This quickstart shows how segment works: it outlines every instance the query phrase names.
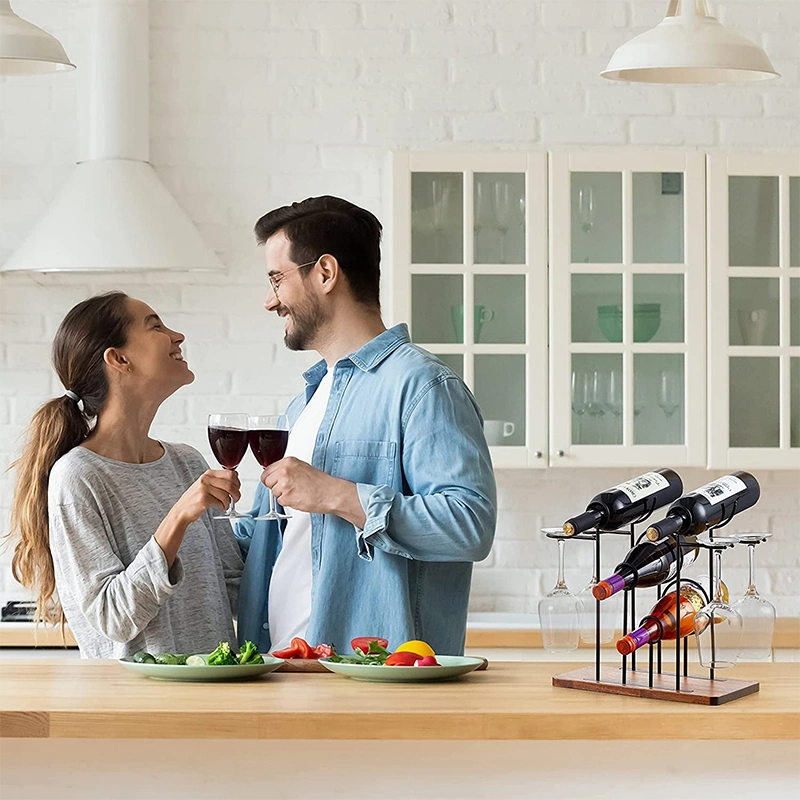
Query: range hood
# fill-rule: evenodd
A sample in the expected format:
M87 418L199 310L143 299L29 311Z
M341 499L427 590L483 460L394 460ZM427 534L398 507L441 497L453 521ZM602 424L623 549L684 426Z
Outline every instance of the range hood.
M79 150L77 167L61 192L1 271L78 271L221 270L223 265L155 174L149 162L149 0L81 0L79 26L84 45L77 58Z

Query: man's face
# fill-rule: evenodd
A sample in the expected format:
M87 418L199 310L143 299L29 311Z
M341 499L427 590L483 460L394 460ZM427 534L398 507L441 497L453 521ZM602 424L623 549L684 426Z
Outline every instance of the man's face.
M291 244L283 232L281 230L266 241L264 250L268 276L278 285L276 292L270 284L264 306L267 311L273 311L285 319L284 338L285 345L292 350L304 350L313 349L315 340L321 327L328 317L323 306L321 299L315 292L315 282L311 279L314 267L302 270L296 269L299 265L293 262L291 256Z

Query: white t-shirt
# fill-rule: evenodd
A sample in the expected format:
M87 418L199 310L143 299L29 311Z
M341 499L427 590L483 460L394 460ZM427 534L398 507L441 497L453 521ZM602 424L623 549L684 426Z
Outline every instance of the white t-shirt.
M311 517L309 513L286 508L286 513L291 515L284 532L282 547L274 566L269 589L268 612L272 652L289 646L293 637L304 637L310 620L312 584ZM332 385L333 372L328 370L311 399L301 413L291 430L285 454L311 464L318 431L326 411Z

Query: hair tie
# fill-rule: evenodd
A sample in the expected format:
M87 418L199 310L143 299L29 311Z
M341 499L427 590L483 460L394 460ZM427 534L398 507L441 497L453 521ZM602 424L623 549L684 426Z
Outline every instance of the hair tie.
M74 392L70 390L65 390L65 396L69 398L74 402L75 402L79 410L82 412L84 411L84 404L82 399Z

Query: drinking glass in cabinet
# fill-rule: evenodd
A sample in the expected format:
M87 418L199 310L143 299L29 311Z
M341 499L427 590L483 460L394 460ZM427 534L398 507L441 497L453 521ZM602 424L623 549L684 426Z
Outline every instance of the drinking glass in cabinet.
M573 370L571 378L571 408L573 413L572 436L573 443L583 443L584 439L582 429L582 422L588 408L589 396L589 374L584 370Z
M636 353L634 357L634 414L633 425L634 445L684 444L684 420L685 416L684 393L684 358L682 353Z
M776 616L776 610L773 604L760 595L755 585L754 559L756 546L768 540L773 534L758 532L732 534L732 539L748 547L749 571L748 587L744 595L732 606L742 618L742 640L737 657L739 661L748 661L769 660L772 652L772 641Z
M474 279L474 295L476 306L486 309L480 328L477 324L474 329L474 342L493 344L524 344L526 337L526 275L513 275L475 274Z
M734 346L739 345L754 346L779 344L780 297L779 278L729 278L729 330L730 344Z
M463 306L464 284L463 275L422 275L418 274L411 277L411 334L414 342L444 344L463 343ZM461 309L461 321L454 319L453 307Z
M538 602L538 612L544 649L551 653L564 653L576 650L578 646L581 621L580 617L581 603L568 587L565 581L564 570L564 538L557 538L558 550L558 571L556 583L552 590ZM563 533L562 529L543 529L543 533L558 532Z
M640 273L633 276L633 342L638 343L651 341L658 342L681 342L685 341L684 324L685 316L684 275L680 274L657 275L653 274Z
M623 396L622 377L621 372L613 370L608 373L608 381L606 385L606 410L617 421L612 428L612 436L614 431L621 431L621 417L623 410Z
M412 228L411 233L412 263L463 263L463 175L459 173L431 173L415 172L411 177Z
M715 669L731 667L735 665L741 644L742 630L742 617L725 600L722 592L721 569L721 551L734 543L732 539L714 538L714 599L695 614L694 623L699 659L702 667Z
M571 177L571 263L622 263L622 174L617 172L572 172Z
M516 173L474 173L474 262L481 264L525 263L525 175Z
M573 273L571 277L571 342L622 342L622 274Z
M577 353L572 355L572 409L573 413L572 440L575 445L621 444L622 440L623 397L622 390L622 354L595 353L597 354Z

